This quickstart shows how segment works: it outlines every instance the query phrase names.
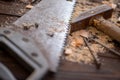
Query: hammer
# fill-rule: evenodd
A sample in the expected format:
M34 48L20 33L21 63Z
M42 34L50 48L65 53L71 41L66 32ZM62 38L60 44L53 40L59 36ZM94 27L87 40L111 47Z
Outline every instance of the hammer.
M99 6L87 11L80 14L79 17L78 17L74 20L72 21L71 26L72 24L71 28L71 32L85 28L90 25L94 26L99 30L103 32L113 38L113 39L118 41L119 43L120 41L120 28L113 23L107 20L107 19L111 18L113 10L110 6L106 5L103 5Z

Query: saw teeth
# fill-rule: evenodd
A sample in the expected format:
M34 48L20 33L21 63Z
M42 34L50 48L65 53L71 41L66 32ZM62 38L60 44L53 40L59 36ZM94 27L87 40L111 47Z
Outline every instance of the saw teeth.
M71 16L69 22L67 31L64 43L63 49L63 51L67 43L67 39L70 33L71 27L70 22L71 22L73 17L73 13L74 13L77 1L75 0L75 1L72 13L71 12Z
M73 13L75 12L75 8L77 5L76 6L77 2L76 0L75 1L75 3L73 8L73 12L71 14L71 19L70 17L69 24L71 22L73 17Z

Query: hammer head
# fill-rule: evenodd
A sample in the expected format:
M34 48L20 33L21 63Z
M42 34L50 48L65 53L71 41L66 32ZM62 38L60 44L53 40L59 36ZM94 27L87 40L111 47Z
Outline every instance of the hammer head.
M111 7L107 5L103 5L96 7L90 10L84 12L80 14L77 18L72 21L71 26L72 24L71 28L71 32L85 28L89 25L89 22L91 19L92 18L100 15L101 16L106 19L111 18L113 10L112 7Z

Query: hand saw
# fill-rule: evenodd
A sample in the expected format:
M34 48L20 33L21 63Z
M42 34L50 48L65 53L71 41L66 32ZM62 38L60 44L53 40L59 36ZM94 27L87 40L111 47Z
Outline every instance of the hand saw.
M12 45L15 47L16 45L19 47L12 49L14 50L18 49L18 51L24 51L28 53L20 53L22 54L29 55L29 49L30 51L35 48L36 48L38 53L38 49L39 49L42 54L45 55L46 59L48 60L46 65L46 62L43 58L41 59L38 55L39 59L33 58L31 56L32 60L29 64L34 64L34 61L38 63L39 63L43 64L43 67L46 66L45 68L42 68L42 70L43 74L40 73L39 72L40 69L37 67L40 65L32 66L31 67L35 68L37 76L35 75L31 77L31 76L27 79L33 78L31 79L36 79L41 78L41 77L46 71L47 69L49 67L49 70L56 72L57 68L59 63L60 57L62 54L64 50L64 47L67 35L68 35L70 27L69 25L69 21L70 21L74 6L74 5L76 1L74 0L43 0L39 3L32 9L16 21L14 22L12 26L8 26L13 30L19 32L21 32L24 36L31 37L35 42L35 43L31 42L34 43L30 45L24 44L24 46L23 47L23 42L21 41L22 37L13 38L14 37L18 34L14 33L12 37L12 39L9 35L4 36L6 37L10 39L10 42L13 42L9 45ZM2 32L6 31L4 35L7 33L5 28ZM26 58L22 56L21 56L25 61L26 59ZM37 43L37 47L33 44ZM2 35L4 34L2 33L1 33ZM23 40L26 41L26 39ZM3 43L5 43L4 40ZM45 62L45 64L43 63L43 62ZM6 44L7 45L8 47L8 44ZM48 63L48 66L47 68L47 66ZM40 77L39 74L41 75ZM24 47L25 46L25 50ZM42 62L41 60L43 60ZM41 54L40 55L42 56Z
M71 14L72 14L75 2L75 0L43 0L38 4L31 10L16 21L13 24L18 27L15 28L20 28L24 29L24 24L28 24L28 28L30 23L32 25L38 24L37 25L37 29L34 25L35 29L22 30L25 35L28 35L34 39L38 43L39 47L43 47L44 47L48 54L46 54L44 55L47 55L48 63L51 71L56 71L56 67L58 66L59 60L60 57L63 52L65 41L69 28L69 21L71 18ZM43 46L40 45L39 43L42 43ZM42 53L44 54L44 52Z

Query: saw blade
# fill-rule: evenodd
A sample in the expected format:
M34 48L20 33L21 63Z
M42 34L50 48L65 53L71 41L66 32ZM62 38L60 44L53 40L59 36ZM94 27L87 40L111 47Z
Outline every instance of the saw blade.
M76 0L43 0L39 3L28 12L16 21L13 24L17 26L17 28L21 28L25 35L27 35L31 37L38 43L39 47L44 47L47 53L46 56L47 54L48 63L51 71L56 71L59 63L60 57L62 55L65 43L66 37L68 33L69 27L69 21L70 21L74 6ZM39 44L40 42L42 45L42 46ZM42 53L44 54L44 52Z

